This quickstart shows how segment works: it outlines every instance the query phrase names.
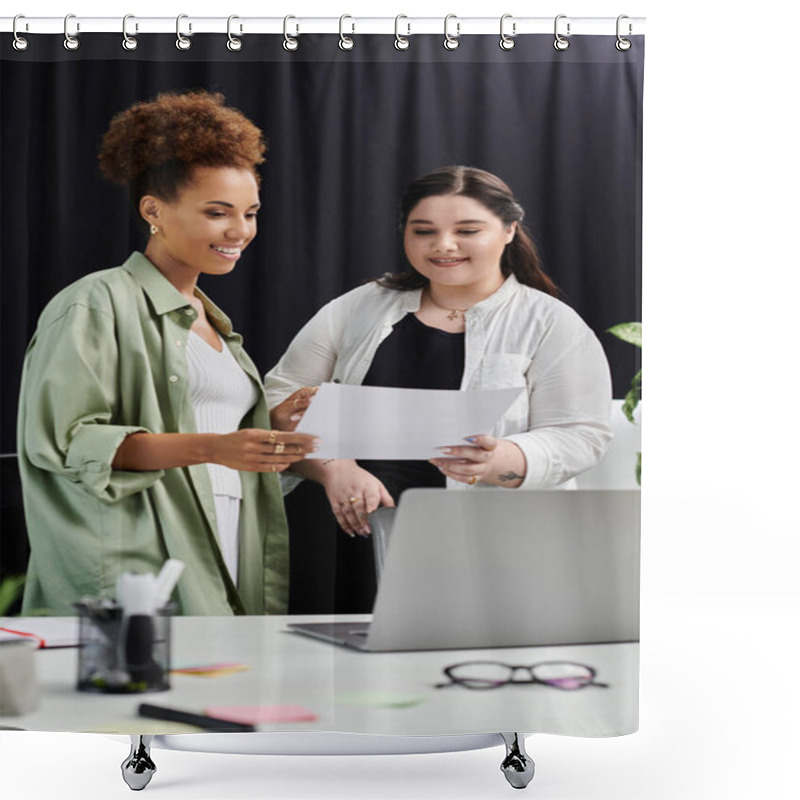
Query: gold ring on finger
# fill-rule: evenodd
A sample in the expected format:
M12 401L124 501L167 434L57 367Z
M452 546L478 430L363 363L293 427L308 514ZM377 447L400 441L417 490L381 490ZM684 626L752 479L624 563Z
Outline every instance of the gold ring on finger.
M361 498L357 497L350 497L349 500L350 504L354 504L360 502L361 502Z
M271 430L267 439L268 443L274 445L277 441L278 435L277 431L272 431Z
M285 450L285 444L282 442L277 442L274 446L274 453L276 454L280 454L284 452Z
M467 483L470 485L474 485L478 482L478 478L475 475L471 476Z

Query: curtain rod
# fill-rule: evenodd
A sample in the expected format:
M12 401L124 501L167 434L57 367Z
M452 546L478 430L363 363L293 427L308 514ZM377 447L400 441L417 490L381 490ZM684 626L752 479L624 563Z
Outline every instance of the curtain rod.
M343 17L204 17L185 15L174 17L139 17L127 15L125 29L128 35L156 33L175 33L179 27L183 36L201 33L225 33L232 32L238 36L250 34L289 34L293 36L304 33L357 34L399 34L403 36L418 34L445 34L445 27L451 35L501 34L501 17L461 17L449 15L446 23L444 17L359 17L347 15ZM557 24L560 35L644 35L645 17L570 17L566 14L555 17L516 17L504 14L502 26L506 35L554 33ZM19 15L15 17L0 17L0 32L13 32L16 18L16 34L64 34L67 27L70 36L88 33L123 33L123 17L85 17L78 15L63 17L40 17Z

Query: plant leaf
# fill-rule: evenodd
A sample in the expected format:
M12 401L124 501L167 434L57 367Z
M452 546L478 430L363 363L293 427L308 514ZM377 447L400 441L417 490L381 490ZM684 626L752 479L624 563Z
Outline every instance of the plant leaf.
M606 331L623 341L634 345L640 348L642 347L642 322L627 322L614 325Z
M26 575L18 575L5 578L0 585L0 616L5 615L6 611L13 605L26 579Z
M636 481L638 485L641 485L641 452L637 452L637 456L635 473L636 477Z
M631 387L624 399L622 409L625 415L630 422L635 424L634 412L640 401L641 397L642 370L639 370L631 381Z

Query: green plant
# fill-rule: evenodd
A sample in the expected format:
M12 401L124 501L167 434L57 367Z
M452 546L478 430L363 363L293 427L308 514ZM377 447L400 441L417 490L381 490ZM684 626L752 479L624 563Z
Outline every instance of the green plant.
M628 322L618 324L606 330L619 339L642 349L642 322ZM642 372L640 368L632 378L630 388L625 396L622 409L629 421L635 424L634 412L641 399ZM637 483L641 485L641 452L637 453L636 474Z
M4 616L6 612L15 602L19 594L26 579L26 575L16 575L7 577L0 582L0 616Z

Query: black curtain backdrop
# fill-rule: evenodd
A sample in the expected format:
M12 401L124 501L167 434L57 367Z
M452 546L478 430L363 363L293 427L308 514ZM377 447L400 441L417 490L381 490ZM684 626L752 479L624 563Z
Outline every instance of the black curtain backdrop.
M270 149L264 169L259 234L231 276L201 279L202 288L230 315L262 373L274 364L298 329L327 301L372 277L405 267L398 227L398 201L409 181L440 165L465 164L495 172L514 188L548 271L564 292L565 298L598 334L611 363L616 397L623 397L638 365L639 351L604 332L611 324L640 319L641 216L641 111L644 39L636 36L628 53L616 51L614 36L574 36L567 51L555 51L552 35L520 36L513 51L500 50L497 35L462 37L458 50L445 51L441 36L412 36L410 49L398 53L392 36L361 35L350 53L339 50L337 36L304 34L297 52L286 53L279 35L249 35L239 53L228 52L224 35L196 35L189 51L177 51L173 34L142 35L137 51L123 51L118 34L85 34L77 52L65 51L61 35L29 36L29 50L16 53L8 33L0 38L0 111L3 131L0 152L0 284L2 309L0 450L3 454L4 523L9 524L17 500L12 482L17 393L24 351L43 306L57 291L86 273L121 264L133 249L144 249L145 235L122 189L101 179L95 156L112 115L161 91L201 88L220 92L264 130Z

